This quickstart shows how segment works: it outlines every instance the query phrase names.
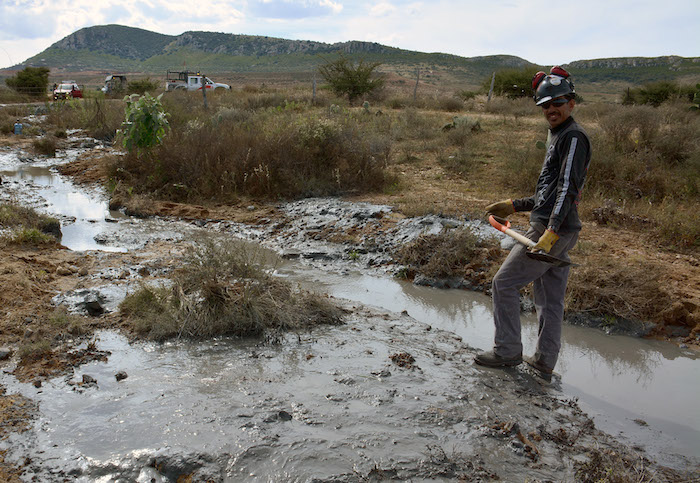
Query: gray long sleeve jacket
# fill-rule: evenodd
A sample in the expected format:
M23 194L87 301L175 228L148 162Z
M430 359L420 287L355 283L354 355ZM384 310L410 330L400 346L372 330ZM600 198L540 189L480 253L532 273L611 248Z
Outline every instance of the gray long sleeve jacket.
M584 130L574 121L573 117L569 117L565 122L551 130L552 136L537 184L535 194L530 197L513 200L515 211L531 211L530 221L540 223L558 233L578 231L582 228L577 210L591 158L591 147L589 139Z

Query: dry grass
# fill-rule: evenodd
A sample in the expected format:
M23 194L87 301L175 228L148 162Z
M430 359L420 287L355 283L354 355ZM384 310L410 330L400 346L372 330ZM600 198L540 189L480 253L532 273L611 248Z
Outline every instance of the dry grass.
M501 257L500 248L494 239L481 239L467 228L447 230L438 235L424 235L397 250L394 257L398 264L407 266L406 277L413 278L417 273L431 278L443 279L455 277L466 277L473 281L478 281L478 274L487 274Z
M242 195L264 198L317 196L380 190L389 179L385 170L391 153L391 143L381 119L354 113L342 113L330 116L322 110L307 107L278 110L240 111L235 108L221 110L213 117L195 118L182 125L176 122L163 144L145 157L125 156L115 172L117 178L143 192L155 192L159 197L173 200L234 199Z
M60 223L57 219L44 215L38 213L33 209L10 203L4 203L0 205L0 227L11 228L10 232L5 234L2 238L7 242L17 244L28 244L32 245L51 244L55 244L60 236Z
M297 289L288 283L272 277L265 267L262 250L244 246L241 242L205 240L199 247L191 250L181 268L173 278L171 286L157 288L145 286L127 297L120 307L127 320L127 325L139 335L156 340L176 338L208 338L222 335L243 337L276 334L286 331L307 329L320 324L342 324L342 311L324 297Z

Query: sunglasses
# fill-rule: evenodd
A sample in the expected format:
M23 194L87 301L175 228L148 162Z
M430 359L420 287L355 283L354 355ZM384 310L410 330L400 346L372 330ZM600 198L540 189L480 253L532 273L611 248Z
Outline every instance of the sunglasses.
M555 99L542 104L539 106L546 110L547 109L552 105L559 107L569 102L569 99L563 98L559 98L561 99Z

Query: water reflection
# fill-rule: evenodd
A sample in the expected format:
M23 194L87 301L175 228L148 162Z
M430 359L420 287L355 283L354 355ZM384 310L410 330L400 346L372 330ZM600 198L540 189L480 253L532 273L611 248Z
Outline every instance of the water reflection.
M11 170L0 171L0 176L7 182L15 181L22 184L22 196L27 198L32 205L47 213L60 218L62 234L61 244L73 250L127 251L125 248L98 242L100 235L106 231L113 231L112 227L107 227L107 221L126 218L119 212L109 210L107 200L99 193L82 190L71 184L55 173L49 167L32 165L21 165Z

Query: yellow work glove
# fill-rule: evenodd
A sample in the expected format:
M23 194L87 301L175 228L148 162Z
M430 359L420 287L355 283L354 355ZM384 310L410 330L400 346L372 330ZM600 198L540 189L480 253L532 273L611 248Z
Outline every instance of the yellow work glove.
M513 214L515 211L512 200L508 198L508 200L501 201L488 205L486 209L487 214L493 215L499 217L504 218L511 214Z
M556 233L550 229L547 229L539 239L535 246L531 247L533 251L542 250L549 253L553 246L560 237Z

